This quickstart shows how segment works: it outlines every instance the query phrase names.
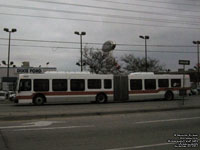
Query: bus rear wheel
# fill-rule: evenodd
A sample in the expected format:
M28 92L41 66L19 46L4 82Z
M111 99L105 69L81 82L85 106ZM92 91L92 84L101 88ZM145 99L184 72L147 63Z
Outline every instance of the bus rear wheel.
M106 103L107 102L107 98L105 94L103 93L101 93L97 95L96 98L96 102L99 103Z
M35 97L33 103L36 105L43 105L45 101L45 100L44 96L40 95L39 95Z
M168 100L173 100L173 93L169 91L165 94L165 99Z

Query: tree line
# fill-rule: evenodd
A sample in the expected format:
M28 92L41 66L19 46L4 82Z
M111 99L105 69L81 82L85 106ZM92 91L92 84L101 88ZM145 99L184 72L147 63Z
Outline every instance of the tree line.
M83 52L83 56L82 63L84 67L84 70L88 71L92 73L99 74L117 74L135 72L145 72L145 59L144 57L140 58L141 57L136 57L132 54L126 54L123 56L118 60L111 54L113 53L105 52L104 52L100 49L91 48L87 47L84 47ZM155 72L164 71L165 69L164 65L160 64L159 60L151 58L148 58L147 61L147 67L149 72ZM76 64L80 64L80 59L79 62Z

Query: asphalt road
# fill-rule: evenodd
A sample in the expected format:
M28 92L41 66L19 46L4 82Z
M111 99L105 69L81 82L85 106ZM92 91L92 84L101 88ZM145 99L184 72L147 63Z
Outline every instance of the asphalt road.
M176 143L174 144L169 142L169 140L178 141L181 137L184 141L186 138L194 140L200 139L200 109L190 110L163 111L161 112L136 113L132 114L99 116L64 118L59 118L47 120L17 121L0 121L0 150L73 150L130 150L134 149L149 150L169 150L173 149L180 150L200 150L199 141L193 142L193 146L199 146L194 148L175 148ZM184 145L187 142L183 142Z
M142 112L163 111L171 111L180 109L200 109L200 96L194 96L190 97L186 97L183 106L183 103L182 99L179 99L171 101L158 100L148 101L129 102L123 103L109 103L105 104L85 103L77 103L71 104L73 103L57 104L50 104L42 106L26 105L16 105L12 103L0 103L0 121L11 120L11 121L16 120L42 119L59 117L88 116L106 115L113 114L125 114Z

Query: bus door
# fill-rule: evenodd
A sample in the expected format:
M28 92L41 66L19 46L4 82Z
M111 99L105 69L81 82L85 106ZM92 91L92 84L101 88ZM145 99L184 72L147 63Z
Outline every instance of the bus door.
M21 79L19 82L18 92L17 90L18 94L18 96L31 96L32 94L31 90L32 92L32 83L31 79Z
M123 76L116 75L115 77L114 75L114 101L124 101L129 100L128 89L128 76L123 75Z

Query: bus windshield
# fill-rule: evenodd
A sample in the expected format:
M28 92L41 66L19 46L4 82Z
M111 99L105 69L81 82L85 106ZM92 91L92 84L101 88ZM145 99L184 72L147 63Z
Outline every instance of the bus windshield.
M31 80L29 79L21 79L19 85L19 91L30 91L31 89Z

